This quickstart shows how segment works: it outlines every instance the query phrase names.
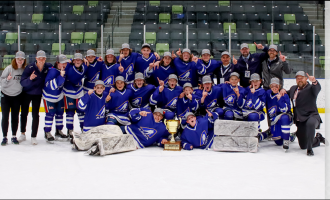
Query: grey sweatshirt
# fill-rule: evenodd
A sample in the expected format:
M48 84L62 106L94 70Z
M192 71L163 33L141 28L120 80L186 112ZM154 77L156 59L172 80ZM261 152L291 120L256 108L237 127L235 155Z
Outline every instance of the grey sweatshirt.
M16 70L14 69L13 69L12 65L10 65L6 67L3 72L0 79L1 83L1 91L5 94L9 96L15 96L19 95L22 91L23 88L20 83L22 72L23 74L24 69L20 68ZM12 78L8 81L7 78L10 73L11 73Z

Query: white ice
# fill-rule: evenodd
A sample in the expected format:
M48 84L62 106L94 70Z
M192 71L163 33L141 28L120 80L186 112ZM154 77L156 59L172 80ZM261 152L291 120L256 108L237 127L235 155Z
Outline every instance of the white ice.
M70 142L56 142L52 144L46 143L43 132L44 120L44 113L40 113L40 124L37 138L39 143L37 146L32 146L30 140L31 122L32 118L30 112L27 128L27 140L19 145L10 144L0 148L0 167L1 175L0 180L1 198L126 198L204 198L293 198L298 199L325 198L325 146L323 145L314 149L315 157L306 157L306 150L300 150L297 140L290 144L290 149L286 154L281 147L275 145L273 141L264 141L260 143L260 147L258 153L218 152L195 149L191 151L169 152L157 147L152 147L140 150L101 157L93 157L80 152L72 151ZM80 132L77 115L75 117L75 131ZM265 120L261 128L265 130L267 125ZM324 133L324 123L319 132ZM7 137L11 138L11 129ZM291 131L297 129L293 125ZM325 116L321 114L323 121ZM66 133L66 127L63 131Z

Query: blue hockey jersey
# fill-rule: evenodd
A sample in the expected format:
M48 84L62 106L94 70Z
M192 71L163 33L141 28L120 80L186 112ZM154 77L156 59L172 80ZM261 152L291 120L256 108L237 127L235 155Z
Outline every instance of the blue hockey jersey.
M195 65L197 64L193 61L189 62L185 62L180 59L178 57L174 59L173 62L176 68L178 77L178 82L180 86L182 86L186 83L188 82L192 84L193 88L194 88L198 87L198 76L200 75L204 75L206 72L206 70L204 66L202 65Z
M86 92L88 92L88 90L90 90L94 89L95 82L98 80L100 80L100 73L102 66L104 62L102 60L101 62L97 61L98 57L96 57L93 63L89 63L89 65L86 71L85 76L83 87Z
M84 95L83 91L82 80L84 78L87 68L88 67L84 64L79 68L77 69L74 65L73 63L68 63L65 69L66 73L66 77L63 89L64 93L64 95L69 97L73 99L77 99L82 97Z
M245 99L245 103L243 107L242 112L244 117L248 116L251 113L258 113L259 115L263 115L265 114L264 111L266 99L266 93L264 89L260 87L261 88L256 89L254 94L251 93L251 89L248 87L244 88L247 92Z
M154 85L149 84L140 88L135 88L132 83L127 86L127 89L129 89L133 91L133 94L130 103L131 103L130 105L134 108L141 108L141 107L145 108L149 108L149 104L150 96L152 95L156 88Z
M60 70L59 70L55 68L49 68L48 73L45 80L45 85L43 89L43 98L48 101L51 102L55 103L63 99L63 88L65 80L65 78L60 75Z
M128 118L129 108L129 102L133 95L133 91L129 89L124 89L123 91L119 91L117 90L113 93L110 94L111 98L111 100L107 103L106 104L106 111L108 114L107 116L113 117L121 124L125 125L129 125L130 123L130 119Z
M158 146L164 146L160 144L163 139L168 139L169 134L170 135L166 128L165 124L161 121L157 123L154 119L152 112L148 109L142 108L135 108L130 111L129 115L131 118L132 124L127 126L125 126L125 129L126 133L131 134L136 142L138 148L144 148L152 145L157 142ZM142 111L151 112L145 117L141 116L138 112Z
M120 63L121 63L122 67L124 68L124 72L123 72L126 84L127 83L131 83L134 79L135 65L137 57L141 55L135 52L132 52L130 55L122 59ZM119 56L117 56L116 59L119 60Z
M78 109L84 112L85 112L84 122L84 126L83 128L84 132L88 131L93 128L98 126L101 125L105 124L105 108L106 98L108 94L107 92L103 92L102 96L99 96L95 94L95 92L90 95L87 93L81 98L79 99L78 104Z
M150 63L153 63L154 59L155 61L159 61L158 60L154 54L152 53L150 53L149 56L149 58L146 58L142 55L137 57L136 61L135 62L135 67L134 72L137 73L139 72L144 73L147 68L148 68Z
M219 69L220 65L222 65L222 62L220 61L215 60L211 59L210 59L208 63L206 63L201 59L199 59L196 65L197 65L197 68L200 68L205 67L206 73L203 75L199 75L199 83L202 83L202 78L204 75L208 75L211 76L212 82L214 78L215 70L216 72L218 68Z
M176 109L176 113L178 117L183 118L186 113L189 112L195 113L199 107L199 103L197 95L193 94L192 95L192 100L191 100L184 96L183 98L178 98Z
M101 68L101 71L100 76L104 83L106 88L105 90L107 93L111 89L115 82L115 78L119 75L123 75L122 74L118 69L120 65L116 63L114 64L109 65L109 66L105 63L104 62Z
M157 87L157 88L152 95L151 94L150 101L151 105L157 105L157 107L159 107L163 109L168 109L173 112L177 111L176 110L178 98L181 93L182 93L183 89L181 86L177 86L173 89L168 88L170 87L165 87L164 89L160 94L159 89L159 87Z
M217 86L212 86L211 90L206 97L203 104L199 99L200 109L204 110L206 109L210 111L214 111L215 108L221 107L220 103L222 100L222 88ZM203 95L203 90L198 89L196 92L196 95L201 99Z
M152 70L154 69L149 70L149 68L146 69L144 73L144 76L147 78L149 78L149 82L157 87L159 86L158 78L163 81L164 81L164 84L167 85L169 75L172 74L177 74L176 68L174 66L168 65L167 67L161 66L159 66L159 69Z
M237 118L241 119L243 118L242 113L242 109L245 103L245 99L244 98L246 95L246 91L243 87L239 86L238 85L240 95L238 99L237 96L233 89L236 88L229 84L220 84L222 85L217 86L222 88L222 95L224 103L224 111L230 110L234 112L234 117Z
M276 117L283 113L287 113L291 115L291 108L289 96L286 94L283 96L278 100L276 96L278 94L273 94L271 90L272 89L270 89L266 91L266 103L267 111L272 122L273 121L274 121Z
M191 150L190 147L193 146L193 148L199 148L208 150L209 147L210 149L213 143L214 133L213 128L214 130L214 122L216 118L212 117L207 116L203 117L197 117L196 123L195 127L191 127L190 125L187 125L185 129L183 131L181 137L181 144L184 150ZM212 112L213 116L216 114Z

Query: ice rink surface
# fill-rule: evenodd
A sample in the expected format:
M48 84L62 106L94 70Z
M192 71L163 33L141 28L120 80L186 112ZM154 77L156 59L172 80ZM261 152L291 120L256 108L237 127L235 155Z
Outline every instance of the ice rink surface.
M260 147L258 153L218 152L195 149L191 151L168 152L158 147L151 147L141 150L100 157L86 155L82 152L72 151L70 142L56 142L52 144L46 143L43 132L44 120L44 113L40 113L40 121L37 147L30 144L31 116L30 112L27 130L27 140L19 145L10 144L4 147L0 146L0 154L1 162L0 166L1 176L0 180L1 198L122 198L184 198L188 199L201 198L283 198L308 199L325 198L325 146L323 145L314 149L315 157L306 157L306 150L300 150L297 140L290 144L290 149L286 154L280 146L276 146L273 141L264 141L260 143ZM75 131L80 132L77 115L75 117ZM267 123L264 119L261 129L266 130ZM319 132L324 133L324 123L323 123ZM290 131L295 131L297 127L293 125ZM8 137L10 141L11 133L9 129ZM321 114L323 121L325 115ZM66 127L63 131L66 133Z

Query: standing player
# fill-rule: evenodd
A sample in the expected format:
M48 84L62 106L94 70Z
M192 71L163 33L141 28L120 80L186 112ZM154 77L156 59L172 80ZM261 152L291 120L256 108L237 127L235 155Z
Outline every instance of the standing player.
M103 63L103 61L101 57L96 57L95 52L95 51L91 49L87 51L87 55L86 58L89 64L85 74L84 84L83 85L84 91L86 94L89 90L93 90L94 86L96 81L100 79L100 73Z
M114 88L110 89L110 100L106 103L107 123L107 124L112 125L128 125L131 123L129 117L128 118L129 108L129 102L131 99L133 95L133 91L128 89L126 89L126 85L124 77L120 76L116 76Z
M285 93L283 97L279 92L280 88L281 88L280 84L280 80L277 78L272 78L270 84L271 90L266 91L266 103L268 107L267 110L271 123L271 127L270 131L272 135L272 139L274 140L277 145L282 146L283 144L283 148L286 152L289 148L290 128L292 124L292 117L290 101L289 96Z
M224 114L224 119L230 120L237 119L243 119L242 112L241 108L242 109L245 103L244 97L245 99L246 92L244 88L240 86L238 86L239 80L240 82L239 75L237 72L232 72L230 76L229 83L230 84L221 84L220 86L222 89L222 95L224 102L224 108L223 106Z
M134 52L130 48L129 44L125 43L123 43L120 52L120 56L117 56L116 58L118 62L124 69L124 75L125 83L128 84L132 83L134 80L134 69L136 60L139 55L138 53Z
M132 135L135 141L137 148L144 148L156 144L161 147L163 147L163 144L168 141L169 134L164 123L162 122L163 116L163 110L159 108L156 108L152 115L150 110L143 108L135 108L130 111L129 115L132 121L132 125L125 126L123 132Z
M73 127L75 111L77 113L79 119L81 131L83 132L84 120L84 113L77 109L77 103L78 99L82 97L84 94L82 83L82 79L83 79L85 75L87 70L87 66L83 63L83 58L82 54L78 53L75 53L74 56L72 63L69 63L65 69L66 79L64 85L63 92L64 90L64 100L66 112L66 125L68 132L68 136L70 136L70 138L73 138L72 132L73 132L74 125Z
M83 131L86 132L95 127L105 124L105 106L106 102L110 100L110 95L107 95L109 94L103 90L105 90L105 86L103 81L99 80L95 82L95 85L93 90L89 90L83 97L79 99L78 104L78 109L83 112L85 112L84 126Z
M124 71L124 68L118 64L113 50L112 49L108 49L106 52L106 58L101 68L101 71L100 76L102 81L103 79L105 86L105 91L109 93L110 90L113 86L115 82L115 78L120 75L122 76Z
M57 60L55 64L54 63L54 68L50 68L45 81L45 85L43 89L43 100L46 114L45 117L45 125L44 129L45 133L45 138L49 143L54 144L54 138L51 133L53 121L55 115L56 127L55 137L57 140L62 139L66 139L69 137L62 132L63 126L63 119L64 107L63 92L63 88L65 80L65 69L67 65L68 61L65 55L61 54L57 56Z
M196 64L199 59L192 54L191 53L190 49L183 49L182 54L180 50L176 52L180 57L181 58L177 58L173 52L172 53L173 62L176 68L176 69L178 76L178 82L180 86L182 86L187 82L191 83L194 89L198 89L198 76L201 75L205 75L206 71L205 67L202 65L196 65Z
M160 108L164 109L165 115L165 119L174 119L177 105L178 98L182 91L183 91L182 87L177 85L178 81L178 77L174 74L169 75L168 87L164 87L164 81L159 80L159 85L150 98L150 104L152 105L156 105L158 109L159 108Z
M150 106L149 103L150 97L155 90L157 88L153 85L149 84L147 84L141 72L139 72L135 74L135 78L134 83L128 85L127 88L133 91L133 95L130 104L133 108L146 108L150 110Z
M213 143L214 133L214 121L217 119L213 116L216 114L207 110L206 111L208 114L204 117L200 117L196 118L194 114L190 112L186 113L185 117L187 124L186 128L183 131L181 137L181 142L183 149L187 150L191 150L194 148L198 148L207 150L211 147Z
M153 52L152 54L150 45L146 43L144 43L141 48L141 51L142 55L137 57L135 64L135 67L134 72L136 73L141 72L139 73L144 73L145 71L149 66L149 64L154 62L155 61L159 61L159 55L155 52Z
M164 81L164 84L167 85L169 75L172 74L177 74L176 69L172 61L171 53L169 52L164 52L164 55L161 61L154 62L149 64L149 67L145 70L144 74L146 78L148 78L149 82L157 87L159 86L159 84L158 79Z
M211 54L209 49L203 49L202 52L202 58L197 60L197 68L205 67L206 72L205 75L207 75L211 76L212 83L213 81L215 72L220 70L219 69L219 67L223 64L221 63L223 62L212 59L209 58L211 58ZM203 84L202 83L202 76L199 76L199 83ZM219 85L219 82L218 83Z

